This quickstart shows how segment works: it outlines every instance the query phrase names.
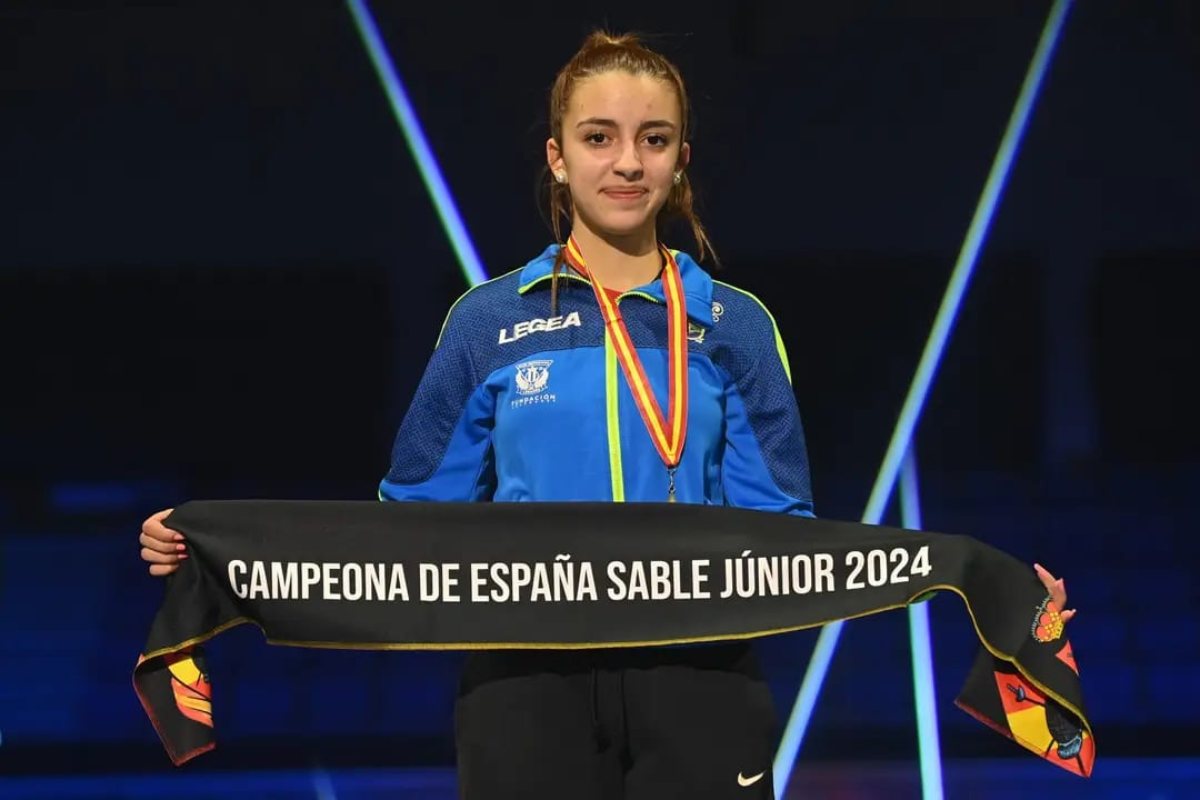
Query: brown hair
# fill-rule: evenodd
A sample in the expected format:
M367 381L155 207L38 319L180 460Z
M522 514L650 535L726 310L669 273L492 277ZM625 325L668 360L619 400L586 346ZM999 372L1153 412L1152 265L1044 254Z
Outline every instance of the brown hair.
M550 93L549 119L551 136L563 147L562 126L570 98L577 84L586 78L612 71L623 71L636 76L645 75L665 81L674 89L680 105L681 117L680 146L687 141L689 126L689 102L683 79L677 67L662 55L644 46L635 34L612 35L603 31L595 31L589 35L576 53L558 73ZM716 254L693 207L694 197L688 174L684 171L680 182L673 186L659 215L659 221L681 218L689 224L698 249L697 256L702 260L709 255L719 264ZM565 264L561 220L572 221L572 207L569 187L556 181L548 169L545 174L549 189L549 220L555 240L560 246L552 272L551 313L556 314L560 272Z

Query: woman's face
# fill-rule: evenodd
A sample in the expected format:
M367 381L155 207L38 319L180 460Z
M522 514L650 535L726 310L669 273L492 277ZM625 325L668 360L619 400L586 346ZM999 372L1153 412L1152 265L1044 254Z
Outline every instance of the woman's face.
M681 141L680 106L672 85L661 79L612 70L580 81L573 90L562 124L562 143L552 138L547 142L547 160L553 175L565 174L576 218L597 234L627 236L653 232L656 217L674 184L675 173L686 166L690 147Z

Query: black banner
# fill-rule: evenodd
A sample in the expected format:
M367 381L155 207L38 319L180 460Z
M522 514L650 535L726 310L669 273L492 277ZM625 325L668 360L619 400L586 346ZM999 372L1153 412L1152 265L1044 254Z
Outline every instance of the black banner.
M662 645L760 637L899 608L928 593L947 589L964 600L983 648L957 702L968 712L1048 760L1080 775L1090 775L1095 751L1072 652L1056 609L1029 565L972 538L717 507L681 504L501 503L468 504L281 501L187 502L164 521L187 536L190 556L172 578L133 676L135 687L172 760L178 765L213 746L211 686L200 643L235 625L252 621L272 644L350 649L422 649L579 648Z

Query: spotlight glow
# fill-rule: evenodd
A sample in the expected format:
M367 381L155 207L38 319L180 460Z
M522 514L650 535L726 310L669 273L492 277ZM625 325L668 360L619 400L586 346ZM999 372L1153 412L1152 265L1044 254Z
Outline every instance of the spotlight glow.
M1033 106L1072 0L1055 0L1047 19L973 217L914 377L907 394L882 465L875 481L862 523L879 524L895 485L901 461L911 444L913 433L950 334ZM774 763L774 781L776 796L782 798L810 721L814 707L844 624L840 620L822 629L802 682Z
M471 287L488 279L423 131L365 0L347 0L347 5L379 78L443 226L458 259L464 276Z
M908 611L913 678L914 702L916 713L923 800L940 800L944 798L933 669L932 651L927 602L909 605ZM899 481L902 527L911 530L920 530L922 526L917 469L914 448L910 446L903 461Z

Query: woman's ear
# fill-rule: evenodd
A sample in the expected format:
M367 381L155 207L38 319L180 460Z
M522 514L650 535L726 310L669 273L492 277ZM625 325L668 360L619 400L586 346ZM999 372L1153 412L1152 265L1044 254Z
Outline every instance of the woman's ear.
M565 164L563 158L561 149L555 139L552 137L546 141L546 153L547 165L552 175L560 182L565 182Z
M690 163L691 153L690 143L685 142L681 147L676 169L680 171L684 170Z

